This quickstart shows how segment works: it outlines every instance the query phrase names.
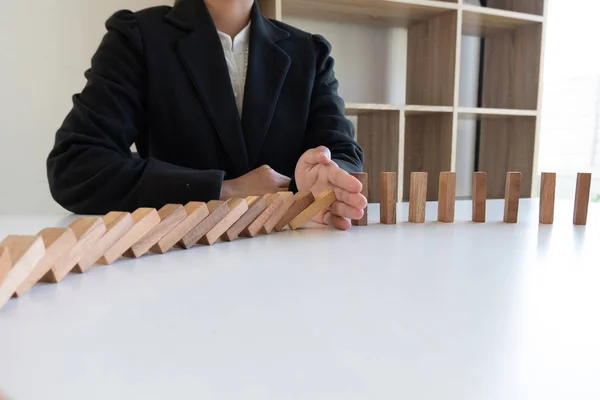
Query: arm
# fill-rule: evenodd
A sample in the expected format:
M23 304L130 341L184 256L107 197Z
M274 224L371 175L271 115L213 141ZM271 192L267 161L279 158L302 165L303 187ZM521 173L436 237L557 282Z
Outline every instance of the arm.
M224 175L223 171L199 171L170 164L153 158L145 159L133 158L130 149L137 137L148 129L146 112L145 73L142 38L134 14L128 11L120 11L110 18L106 25L108 31L93 58L91 68L86 72L87 84L81 94L73 96L73 107L56 134L55 143L47 159L47 172L51 194L60 205L74 213L85 214L103 214L113 210L132 211L139 207L161 207L167 203L183 204L192 200L202 201L219 198Z

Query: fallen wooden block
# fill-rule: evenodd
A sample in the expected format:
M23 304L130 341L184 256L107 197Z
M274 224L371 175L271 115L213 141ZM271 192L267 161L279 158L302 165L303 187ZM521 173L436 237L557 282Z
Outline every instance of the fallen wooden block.
M29 276L27 281L22 284L17 291L17 295L28 290L38 282L52 283L56 283L63 279L75 266L78 260L71 251L77 244L77 240L75 235L71 228L48 228L41 231L38 235L43 238L46 249L44 257L38 264L35 271Z
M296 193L293 197L293 202L292 206L288 209L280 220L276 224L274 228L276 232L280 232L297 216L315 201L314 194L310 191L303 191Z
M12 264L9 270L5 275L4 279L0 281L0 308L2 308L15 293L20 285L24 282L33 271L46 252L43 239L38 236L11 235L6 237L0 244L9 251Z
M573 221L574 225L586 225L589 205L592 175L591 173L578 173L577 178L574 212Z
M521 174L520 172L508 172L506 177L505 196L504 223L517 223L518 219L519 206L520 196Z
M287 192L279 192L281 193L268 194L262 197L265 198L267 205L266 209L250 224L247 228L243 230L240 236L245 237L254 237L260 233L263 228L265 224L272 216L275 212L284 202L291 194Z
M486 222L486 214L487 192L487 174L484 172L473 172L473 178L472 211L472 218L473 222L482 223Z
M8 274L12 266L12 260L10 254L9 249L3 246L0 246L0 286Z
M438 201L438 222L447 223L453 223L455 219L456 186L456 172L441 172L439 180Z
M111 248L132 228L134 223L131 213L127 212L118 212L111 212L102 217L103 222L106 228L104 235L86 252L82 256L75 271L76 272L84 272L94 265L98 263L105 253Z
M428 173L424 172L413 172L411 175L409 199L409 217L408 219L410 223L424 223L426 218L427 182L428 184Z
M382 172L380 175L380 223L389 225L396 224L397 220L397 173L393 172Z
M104 253L98 263L104 265L109 265L113 263L123 255L132 245L136 243L158 224L160 222L160 218L156 209L152 208L139 208L131 214L133 226Z
M553 224L554 220L555 206L556 173L542 173L541 176L540 199L539 216L539 224Z
M96 262L86 255L90 255L106 232L106 226L102 217L81 217L73 221L69 226L77 239L77 243L69 252L69 256L78 261L71 272L78 273L83 273Z
M229 212L212 228L200 239L199 244L212 245L217 242L218 239L226 233L228 229L232 227L234 223L240 219L248 209L248 204L245 199L231 199L226 202L229 208Z
M309 221L321 212L326 210L334 204L337 200L335 193L331 190L327 190L317 196L312 204L297 216L289 223L290 228L294 230L300 228L304 224Z
M125 257L136 258L140 257L146 253L163 238L166 234L170 232L180 223L185 219L187 215L183 205L175 204L167 204L158 211L160 222L143 237L131 247L123 254Z
M361 194L368 199L368 173L351 173L355 177L361 182L362 186ZM364 210L364 214L362 218L358 220L350 220L353 226L368 226L368 205Z
M291 192L284 192L279 195L284 199L282 203L278 205L273 213L270 218L267 219L262 228L261 231L264 234L270 234L274 230L276 225L286 213L294 204L294 194Z
M263 196L252 196L245 198L249 208L240 219L233 224L225 233L222 237L223 240L228 241L232 241L239 237L243 230L247 228L267 207L266 198Z
M209 212L207 204L203 202L189 202L184 207L185 217L182 221L155 244L150 250L153 253L163 254L170 250L204 220L209 214Z
M207 205L209 214L177 243L177 246L181 248L188 249L197 244L203 236L204 236L220 221L229 213L229 207L226 201L210 201Z

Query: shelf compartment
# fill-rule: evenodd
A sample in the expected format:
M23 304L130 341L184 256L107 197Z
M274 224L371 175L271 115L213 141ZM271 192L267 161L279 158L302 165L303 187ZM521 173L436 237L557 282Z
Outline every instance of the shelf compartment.
M469 108L471 107L459 107L457 110L459 119L476 117L477 118L504 118L510 116L533 117L537 117L539 113L535 110L504 109Z
M400 1L388 0L282 0L283 17L297 17L351 23L372 24L390 26L405 27L416 21L428 20L450 10L458 10L458 4L454 1L416 0L404 0Z
M540 16L544 15L544 6L545 1L551 1L549 0L487 0L487 7L494 9L498 9L520 13L532 14Z
M533 180L534 160L534 153L536 138L536 117L512 117L482 119L481 124L478 171L486 172L488 176L488 198L493 199L504 199L506 173L510 171L522 172L521 197L526 198L531 196Z
M405 119L403 180L402 178L403 201L408 201L410 190L410 177L412 172L428 172L428 176L427 201L438 201L438 181L440 172L452 170L453 128L453 113L438 113L426 115L407 115Z
M518 29L530 25L540 25L545 21L543 16L483 7L479 6L463 5L462 32L464 35L475 36L488 36L494 34Z
M379 176L381 172L392 172L401 173L400 161L403 147L401 124L403 120L402 112L399 107L369 107L360 106L349 111L356 111L357 140L364 152L363 170L370 175L368 201L374 203L379 202Z

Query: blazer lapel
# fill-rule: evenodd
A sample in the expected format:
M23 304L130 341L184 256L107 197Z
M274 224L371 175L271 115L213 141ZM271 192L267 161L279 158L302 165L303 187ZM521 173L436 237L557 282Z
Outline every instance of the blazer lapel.
M248 157L251 169L256 168L256 163L273 117L279 94L283 85L291 63L289 56L276 43L288 37L289 33L279 28L262 16L256 1L252 10L252 21L250 31L250 51L248 63L247 75L242 114L242 125Z
M238 176L247 173L249 169L249 162L242 127L237 108L229 74L224 55L222 46L213 21L203 1L182 0L166 18L181 28L191 30L190 34L179 41L177 49L181 59L207 112L210 117L224 147L229 156Z

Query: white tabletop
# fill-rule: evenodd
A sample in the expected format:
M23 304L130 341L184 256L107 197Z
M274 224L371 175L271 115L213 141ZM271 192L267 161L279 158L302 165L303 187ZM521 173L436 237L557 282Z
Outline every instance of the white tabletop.
M591 206L587 227L572 226L572 202L558 204L555 226L538 226L536 201L522 201L519 224L502 224L502 201L488 202L488 224L470 224L470 202L458 202L456 224L407 224L407 204L400 205L397 226L379 226L377 206L371 207L371 225L346 232L318 229L290 232L144 257L138 260L121 260L109 267L97 267L82 275L72 275L58 285L39 285L22 298L10 301L0 312L0 392L15 400L118 399L257 399L556 400L600 400L600 207ZM44 227L64 225L70 220L60 216L0 216L0 235L35 233ZM436 220L435 203L428 205L428 220Z

